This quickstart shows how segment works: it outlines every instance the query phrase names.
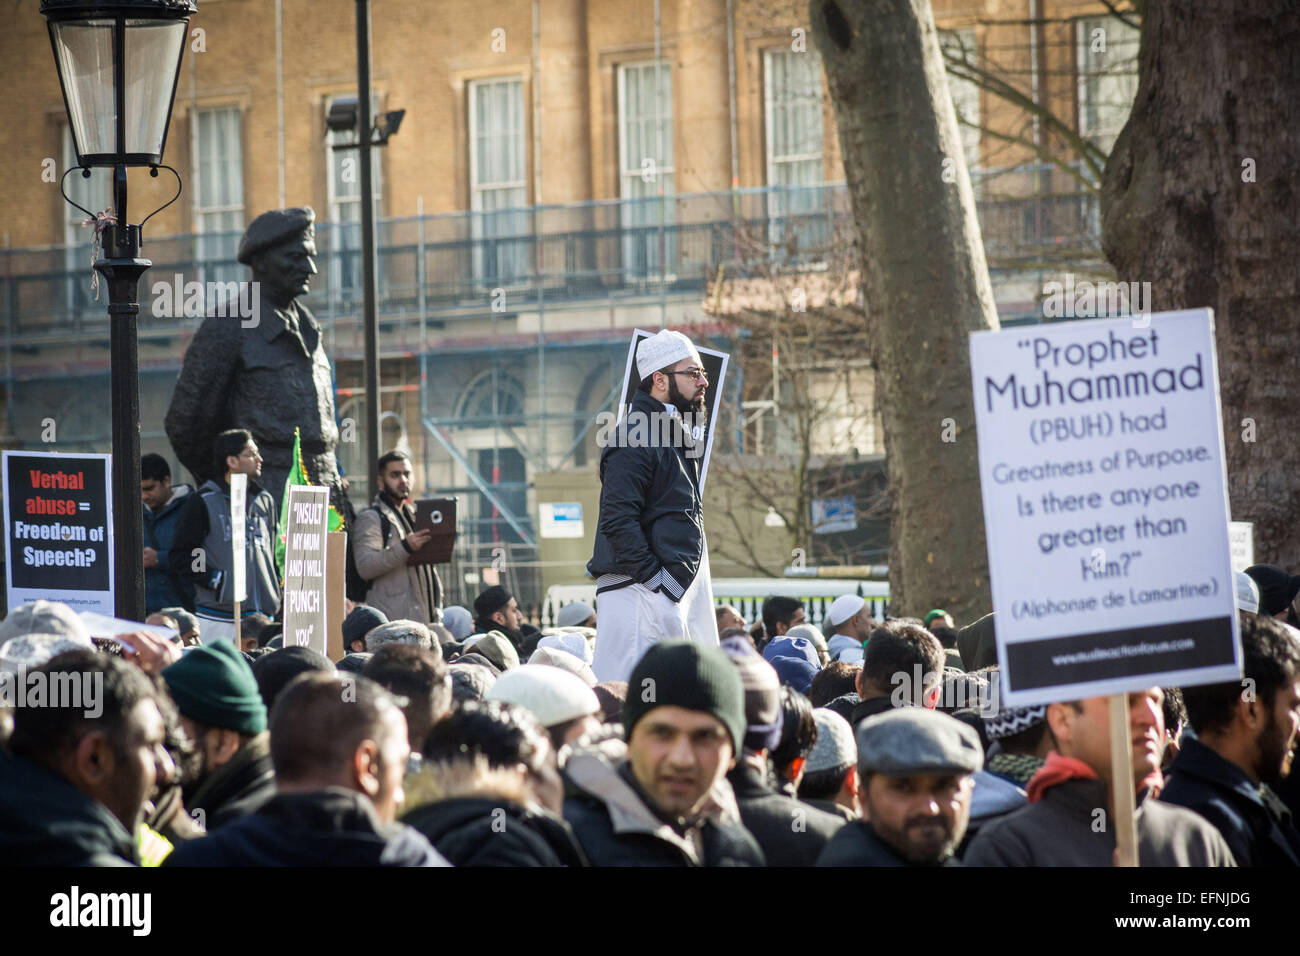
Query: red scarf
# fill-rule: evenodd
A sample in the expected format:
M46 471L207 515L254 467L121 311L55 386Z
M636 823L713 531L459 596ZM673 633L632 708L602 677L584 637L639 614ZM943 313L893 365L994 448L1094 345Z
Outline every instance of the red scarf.
M1026 788L1029 803L1034 803L1041 800L1046 790L1070 779L1083 779L1096 780L1100 777L1089 765L1075 758L1065 757L1054 751L1050 751L1043 765L1030 779Z

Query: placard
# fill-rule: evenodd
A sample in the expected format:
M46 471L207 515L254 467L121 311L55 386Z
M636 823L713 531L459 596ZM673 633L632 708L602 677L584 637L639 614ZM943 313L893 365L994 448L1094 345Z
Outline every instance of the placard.
M233 600L241 603L246 600L246 569L248 557L245 544L246 517L247 475L241 473L231 474L230 485L231 489L232 569Z
M692 339L708 377L708 387L705 393L705 424L697 428L693 435L696 442L703 440L704 450L700 464L699 481L701 494L704 488L713 441L716 430L715 425L729 359L728 353L702 347ZM621 422L626 416L641 379L635 372L635 355L640 342L656 333L634 328L626 364L622 398L617 418ZM698 433L703 428L703 434Z
M328 486L290 486L285 561L283 647L308 646L324 654L328 653L326 573L329 494Z
M1241 676L1234 582L1229 552L1227 495L1213 319L1208 309L1131 319L1080 321L972 334L970 343L981 482L999 660L1008 705L1019 706L1133 691L1156 685L1190 685L1235 680Z
M105 454L71 455L4 450L2 470L6 548L6 578L7 606L12 610L25 603L40 599L63 602L77 611L93 611L112 616L115 612L111 505L110 456Z

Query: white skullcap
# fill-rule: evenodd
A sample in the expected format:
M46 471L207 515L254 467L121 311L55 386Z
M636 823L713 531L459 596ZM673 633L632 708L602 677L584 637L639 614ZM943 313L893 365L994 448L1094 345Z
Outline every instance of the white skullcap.
M565 605L558 612L556 618L556 625L562 627L577 626L582 624L596 613L594 609L584 602L576 601Z
M851 766L856 767L858 754L855 735L849 722L837 713L826 708L817 708L812 711L817 731L816 743L806 759L805 772L810 773L825 770L833 770Z
M600 703L591 688L575 675L559 667L529 663L507 671L499 677L485 696L485 700L497 700L517 705L529 710L543 726L548 728L587 715L599 713Z
M675 364L684 359L692 358L703 367L702 361L695 347L687 337L681 333L665 329L648 338L641 341L636 351L636 360L639 379L643 380L655 372Z
M1260 596L1257 584L1251 576L1241 571L1234 572L1236 587L1236 605L1238 610L1258 614Z
M866 602L862 596L846 594L835 599L827 613L826 619L828 624L833 627L838 625L858 614L862 610Z
M568 653L587 663L591 663L594 655L590 644L581 632L571 631L567 632L561 631L548 633L538 641L537 648L545 647L554 648Z

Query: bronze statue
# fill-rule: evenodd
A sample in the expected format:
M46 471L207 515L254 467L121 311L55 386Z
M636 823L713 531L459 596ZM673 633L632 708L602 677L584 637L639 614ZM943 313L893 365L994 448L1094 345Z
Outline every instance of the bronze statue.
M324 351L320 327L309 311L295 300L309 291L310 277L315 274L314 212L309 206L263 213L250 224L239 245L237 261L252 268L253 294L239 298L252 306L244 314L222 315L239 309L222 309L204 319L187 350L165 421L165 429L179 458L199 482L221 476L213 459L213 439L223 430L240 427L250 430L263 457L262 483L275 499L278 514L285 480L291 468L295 427L300 429L303 461L312 482L330 486L336 504L342 497L342 484L337 472L335 453L338 438L330 363Z

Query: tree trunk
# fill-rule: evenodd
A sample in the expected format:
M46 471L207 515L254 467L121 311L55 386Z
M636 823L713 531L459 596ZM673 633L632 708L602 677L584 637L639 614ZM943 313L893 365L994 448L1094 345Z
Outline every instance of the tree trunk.
M923 615L930 607L944 607L963 625L990 609L968 346L968 333L999 326L973 199L929 0L810 0L810 29L820 49L837 122L847 183L858 233L867 315L865 332L876 373L876 394L882 418L891 501L890 565L891 611L894 615Z
M1195 0L1149 0L1143 21L1138 90L1133 110L1107 164L1101 195L1103 249L1122 280L1150 282L1155 311L1212 306L1215 320L1232 519L1255 522L1256 561L1294 566L1300 555L1300 451L1295 414L1300 393L1300 228L1300 8L1294 0L1238 0L1232 4Z

